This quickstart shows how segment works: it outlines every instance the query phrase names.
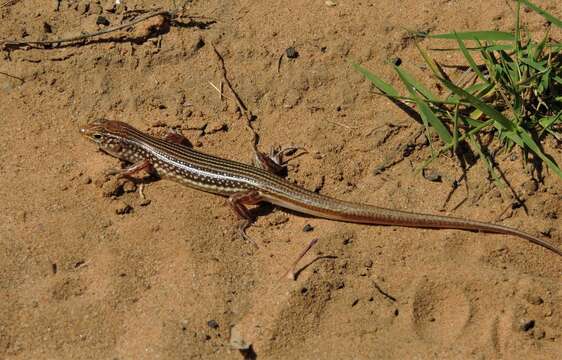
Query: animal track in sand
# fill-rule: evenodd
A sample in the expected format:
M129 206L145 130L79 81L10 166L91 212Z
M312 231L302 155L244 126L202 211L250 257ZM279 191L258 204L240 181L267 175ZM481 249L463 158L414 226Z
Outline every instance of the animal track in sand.
M463 290L452 284L447 284L435 283L426 281L419 284L414 295L412 307L412 318L414 329L418 336L427 342L439 345L446 345L452 343L457 337L461 335L463 330L467 325L471 316L471 307L468 299Z

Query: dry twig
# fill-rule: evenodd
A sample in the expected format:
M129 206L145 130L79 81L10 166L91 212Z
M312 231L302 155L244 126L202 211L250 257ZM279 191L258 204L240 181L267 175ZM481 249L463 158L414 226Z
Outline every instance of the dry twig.
M234 99L241 113L246 119L246 126L252 135L253 139L253 143L252 145L255 153L259 153L257 147L259 140L259 136L252 126L253 115L247 108L242 101L236 92L233 88L227 76L227 71L225 65L224 60L222 56L218 51L212 43L211 45L221 67L221 71L224 82L234 97Z
M95 32L67 38L63 38L54 40L36 41L26 41L6 40L0 41L0 45L7 47L17 47L37 45L50 45L74 42L79 41L106 34L120 30L127 29L139 23L158 16L170 17L170 13L167 11L158 11L140 17L127 23Z

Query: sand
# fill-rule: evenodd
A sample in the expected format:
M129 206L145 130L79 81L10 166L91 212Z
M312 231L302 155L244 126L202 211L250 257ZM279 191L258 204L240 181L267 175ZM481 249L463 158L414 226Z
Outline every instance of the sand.
M274 145L305 147L309 152L290 162L288 179L325 195L398 209L457 216L511 225L562 246L562 181L546 169L537 183L518 149L497 154L496 161L509 187L498 189L489 179L484 163L467 150L466 177L456 156L443 156L428 167L442 182L431 181L415 170L432 154L420 125L386 99L375 94L370 83L350 67L350 61L357 61L399 87L399 80L387 62L399 58L403 66L437 92L407 30L439 32L487 29L513 30L512 1L335 1L333 7L322 1L177 1L180 16L169 26L157 19L152 23L153 36L147 24L84 44L48 49L3 50L0 60L0 359L243 359L233 344L252 344L246 358L271 359L515 359L556 359L562 352L562 262L560 257L515 237L450 230L432 230L337 223L267 207L248 233L260 245L258 250L238 236L235 217L223 198L166 181L152 181L144 187L145 200L139 197L138 183L104 177L104 170L121 166L119 161L101 153L78 133L79 126L98 118L121 120L159 137L170 127L179 128L198 150L244 162L252 160L251 139L242 116L227 91L222 99L210 83L220 88L221 70L211 44L222 54L231 84L254 115L263 151ZM0 39L55 39L116 26L123 21L124 7L113 8L114 1L61 1L57 11L55 1L19 0L0 8ZM315 237L319 242L301 263L297 281L285 280L284 273L304 246ZM123 1L128 12L173 8L173 1ZM545 32L544 20L532 13L524 13L524 22L534 35ZM541 145L561 165L562 144L551 139ZM432 53L444 64L454 65L462 61L455 53ZM559 0L534 1L562 18ZM296 58L280 57L292 46L299 53ZM499 147L484 136L481 141L492 151ZM402 160L382 172L376 170L395 159ZM422 47L448 44L420 41ZM452 192L455 180L461 185Z

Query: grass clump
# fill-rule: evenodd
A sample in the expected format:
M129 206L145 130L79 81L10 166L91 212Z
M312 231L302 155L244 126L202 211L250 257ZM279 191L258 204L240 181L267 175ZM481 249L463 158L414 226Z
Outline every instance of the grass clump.
M432 157L424 165L446 151L455 150L460 142L465 142L478 152L485 162L492 177L499 181L492 156L482 148L477 135L482 132L493 133L500 141L502 151L508 151L516 145L524 151L525 157L531 153L562 179L562 169L542 149L539 142L548 135L562 141L562 43L551 40L549 34L550 25L562 28L562 21L527 0L515 0L515 29L513 33L494 31L457 32L430 35L417 33L416 37L447 39L454 42L456 46L446 49L433 49L441 51L459 51L466 60L463 84L453 82L441 65L416 43L417 47L425 62L439 83L438 87L448 90L448 95L439 97L401 67L393 65L408 94L402 95L392 86L360 65L352 65L369 80L386 96L396 103L414 105L427 132L432 128L445 145L436 150L432 144ZM544 17L549 23L549 28L540 40L535 40L521 27L520 8L522 4ZM480 59L478 64L475 54Z

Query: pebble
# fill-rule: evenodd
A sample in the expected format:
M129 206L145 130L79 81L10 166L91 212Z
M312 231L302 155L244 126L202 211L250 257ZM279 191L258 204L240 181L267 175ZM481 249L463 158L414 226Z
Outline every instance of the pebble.
M535 324L535 321L533 320L522 320L520 326L519 325L520 330L526 332L534 328Z
M307 224L303 227L303 231L306 232L310 232L314 230L314 227L312 225L308 224Z
M207 324L211 329L215 329L219 328L219 325L217 321L215 320L209 320L207 323Z
M52 28L50 24L46 22L43 22L43 29L44 33L52 33Z
M370 259L368 259L364 261L363 265L367 268L371 268L373 265L373 261Z
M541 233L542 234L547 237L551 237L552 235L553 228L551 227L548 227L544 228L540 231Z
M440 182L442 181L442 177L437 171L429 169L424 169L422 172L423 177L427 180L434 182Z
M325 3L326 6L333 7L337 5L337 3L335 1L331 0L326 0Z
M287 58L294 59L298 57L299 55L298 51L293 47L290 47L285 50L285 55L286 53Z
M392 64L398 67L399 66L402 64L402 59L398 57L394 57L396 58L392 58L390 61Z
M100 15L96 19L96 24L99 25L109 26L110 24L109 20L105 17Z
M203 39L199 36L194 42L192 46L191 47L191 52L194 53L198 51L200 49L205 46L205 43Z
M87 176L86 176L82 178L82 183L86 185L92 183L92 181L91 177Z

